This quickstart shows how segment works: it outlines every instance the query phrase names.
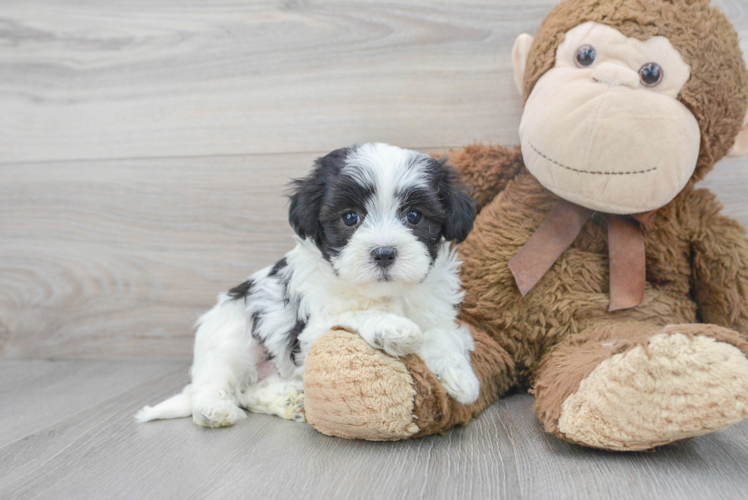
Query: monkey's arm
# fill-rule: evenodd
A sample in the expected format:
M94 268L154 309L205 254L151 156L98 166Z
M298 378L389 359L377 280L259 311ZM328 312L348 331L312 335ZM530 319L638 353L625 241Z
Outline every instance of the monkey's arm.
M476 143L457 150L450 150L447 155L451 164L460 174L461 180L469 187L471 195L478 201L479 209L491 201L524 166L520 147L506 148L501 146L485 145Z
M719 213L721 205L710 192L702 191L696 193L700 199L692 208L700 212L699 222L692 240L693 261L694 295L699 307L701 319L705 322L730 328L744 335L748 335L748 244L743 227L735 221Z

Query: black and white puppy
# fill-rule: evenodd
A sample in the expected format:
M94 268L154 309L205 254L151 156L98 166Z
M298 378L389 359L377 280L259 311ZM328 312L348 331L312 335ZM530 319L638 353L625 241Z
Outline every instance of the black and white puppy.
M199 319L190 384L179 394L153 407L144 407L136 416L137 421L192 416L196 424L211 427L227 426L246 416L242 408L303 420L303 370L311 343L335 326L351 328L373 347L398 357L412 352L421 357L452 397L464 404L476 401L480 385L469 363L474 344L468 329L456 323L457 311L463 297L459 275L460 262L451 242L462 242L471 230L476 212L474 201L457 181L456 173L442 159L384 144L371 143L335 151L318 160L309 177L294 181L288 218L298 237L296 247L273 266L260 270L240 285L219 296L218 304Z

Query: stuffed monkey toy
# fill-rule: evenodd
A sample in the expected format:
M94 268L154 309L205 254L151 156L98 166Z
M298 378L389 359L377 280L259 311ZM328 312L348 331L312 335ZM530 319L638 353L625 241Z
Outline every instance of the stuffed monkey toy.
M520 127L521 147L471 145L448 155L481 206L474 230L460 247L465 298L460 319L470 327L476 344L471 361L482 386L478 401L466 407L452 400L420 359L412 355L397 359L371 348L353 332L335 329L315 342L305 366L306 420L324 434L373 440L397 440L443 432L456 424L466 424L510 389L530 389L536 398L535 411L547 431L566 441L608 450L643 450L721 429L748 417L748 242L740 225L720 213L721 205L709 191L695 187L721 157L748 153L748 76L735 31L724 15L705 0L565 0L547 16L534 38L521 34L513 50L515 80L526 101Z

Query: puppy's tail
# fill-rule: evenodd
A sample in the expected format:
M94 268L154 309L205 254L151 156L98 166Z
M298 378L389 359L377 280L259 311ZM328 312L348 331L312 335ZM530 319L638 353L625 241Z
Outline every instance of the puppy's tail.
M182 392L154 406L145 406L135 414L135 420L141 423L158 419L169 419L187 417L192 414L192 404L191 400L192 392L190 385L187 385Z

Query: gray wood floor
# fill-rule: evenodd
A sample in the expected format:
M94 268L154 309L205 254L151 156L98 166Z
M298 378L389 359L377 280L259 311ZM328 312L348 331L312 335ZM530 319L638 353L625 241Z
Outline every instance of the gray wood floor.
M284 183L304 173L319 154L354 142L382 141L435 153L477 140L515 145L522 105L513 85L510 61L511 45L520 32L533 32L557 0L410 0L401 2L234 0L1 0L0 5L0 489L0 498L340 497L435 498L745 498L748 487L748 423L650 454L609 454L574 447L543 434L531 410L532 400L527 394L507 397L470 425L437 437L398 443L349 442L320 435L308 426L257 414L230 429L204 430L185 420L136 425L131 419L135 409L175 392L185 383L196 317L213 303L216 294L277 259L294 244L285 216ZM748 226L748 159L723 161L702 185L715 191L733 217ZM747 0L718 0L744 39L748 40Z
M131 418L138 406L168 396L185 384L187 363L177 361L0 361L0 389L5 396L0 415L0 498L468 498L631 499L744 498L748 480L748 421L727 430L648 453L621 454L587 450L565 443L543 433L532 413L532 398L528 395L510 396L495 405L469 426L458 428L442 436L392 443L348 441L324 436L306 425L255 413L231 428L209 430L197 427L188 419L137 424Z

